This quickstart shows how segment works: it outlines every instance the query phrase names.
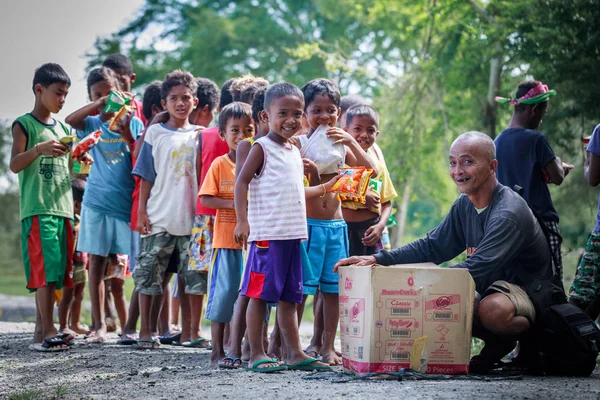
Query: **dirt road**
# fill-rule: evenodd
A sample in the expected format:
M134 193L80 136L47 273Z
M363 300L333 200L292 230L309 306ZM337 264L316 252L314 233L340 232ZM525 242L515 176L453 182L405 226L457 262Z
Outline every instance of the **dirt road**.
M141 351L115 344L116 335L106 345L87 345L80 339L69 352L49 354L33 352L28 349L33 328L29 323L0 323L0 397L19 399L61 398L68 399L178 399L294 399L298 398L325 399L431 398L440 399L457 399L474 398L486 400L500 398L555 399L600 399L600 370L596 370L591 378L581 379L525 377L521 379L459 380L349 381L342 373L315 375L311 373L287 372L272 374L260 374L241 371L212 370L208 367L209 351L166 346L156 351Z

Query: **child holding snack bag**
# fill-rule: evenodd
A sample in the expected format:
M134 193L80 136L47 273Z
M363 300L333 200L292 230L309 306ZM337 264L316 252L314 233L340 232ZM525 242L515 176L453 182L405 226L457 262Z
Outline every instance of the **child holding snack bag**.
M371 255L377 253L381 247L381 237L388 219L392 212L391 200L398 197L384 162L373 155L377 167L378 175L369 178L368 189L364 196L342 196L342 212L348 227L349 249L349 255ZM346 113L346 131L352 135L364 151L368 152L372 149L379 134L379 115L372 107L365 105L356 105L348 109Z
M87 182L81 215L81 222L77 250L89 253L89 283L93 322L92 333L88 339L89 343L103 343L106 338L106 328L104 316L104 305L105 295L104 276L109 254L129 254L131 235L129 228L129 218L132 205L132 193L135 185L131 175L132 163L130 147L143 127L142 122L134 116L128 124L119 123L119 132L110 131L108 127L115 113L103 112L110 91L120 91L119 80L113 71L104 67L91 70L87 80L88 93L92 102L71 114L66 119L71 126L77 130L77 137L82 138L100 129L101 135L98 144L91 149L90 153L95 161ZM101 110L98 116L89 116L97 110Z

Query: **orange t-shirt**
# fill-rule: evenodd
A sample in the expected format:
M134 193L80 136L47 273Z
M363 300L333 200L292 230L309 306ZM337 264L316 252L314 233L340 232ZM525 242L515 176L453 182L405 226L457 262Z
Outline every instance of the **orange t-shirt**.
M199 196L208 195L228 200L234 200L235 170L235 163L230 160L229 156L226 154L215 159L209 169L199 192ZM241 249L234 239L234 232L237 220L235 210L231 209L217 209L216 213L212 244L212 248Z

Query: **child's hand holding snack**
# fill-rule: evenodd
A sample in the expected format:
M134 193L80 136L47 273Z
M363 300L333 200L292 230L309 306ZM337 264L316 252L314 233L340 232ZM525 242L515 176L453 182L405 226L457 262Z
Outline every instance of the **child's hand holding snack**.
M371 210L374 209L378 208L380 203L380 195L376 192L372 190L367 190L365 197L366 201L365 204L367 209Z
M118 114L114 122L108 129L119 134L125 141L128 145L134 142L135 140L132 135L130 128L130 125L133 115L134 114L130 111L124 113L124 115L119 118Z
M349 133L338 127L330 127L327 132L327 137L335 140L334 144L338 144L349 145L356 141Z
M56 157L62 156L66 154L69 150L67 146L59 141L54 139L48 141L36 144L35 147L38 155L46 155Z

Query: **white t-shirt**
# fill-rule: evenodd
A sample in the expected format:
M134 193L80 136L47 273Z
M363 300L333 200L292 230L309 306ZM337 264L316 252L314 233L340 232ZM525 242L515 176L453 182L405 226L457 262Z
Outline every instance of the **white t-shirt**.
M198 195L198 189L196 173L197 138L196 125L188 130L177 130L170 128L163 124L156 124L148 128L142 148L132 174L154 183L147 204L147 214L152 226L151 234L166 232L175 236L190 236L195 215L196 200Z

